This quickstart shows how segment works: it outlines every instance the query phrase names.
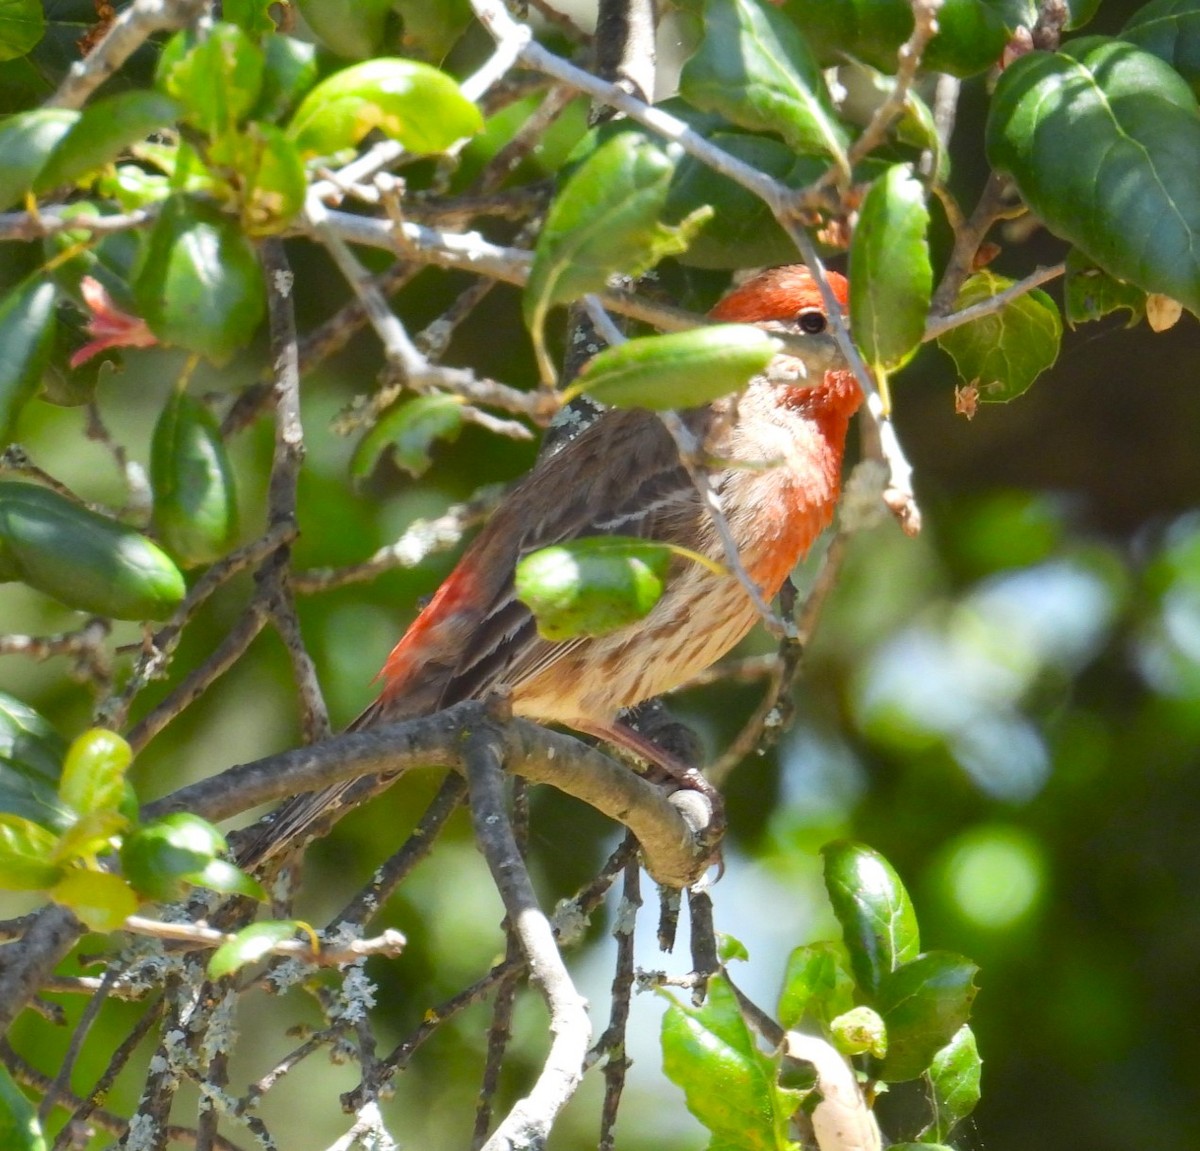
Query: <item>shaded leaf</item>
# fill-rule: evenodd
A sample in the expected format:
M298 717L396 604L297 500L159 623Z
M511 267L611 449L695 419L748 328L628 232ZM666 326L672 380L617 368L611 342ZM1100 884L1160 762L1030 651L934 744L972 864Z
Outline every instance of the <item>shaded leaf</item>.
M426 64L397 58L376 58L340 71L318 84L302 101L286 131L304 157L328 156L355 145L371 130L377 129L415 153L439 153L460 139L481 131L483 123L480 111L464 96L453 78Z
M1063 327L1056 305L1046 292L1036 289L1018 297L998 311L952 329L939 336L937 342L952 357L963 381L976 385L981 402L1008 402L1026 391L1036 378L1057 361ZM969 277L955 304L958 310L986 301L1012 285L1012 281L985 270Z
M390 455L396 464L415 478L424 474L432 462L431 449L437 440L455 441L462 427L462 397L446 394L436 394L409 399L387 410L358 443L351 461L351 475L358 482L370 475L383 455Z
M13 440L18 419L26 404L38 390L53 347L56 330L55 306L57 291L54 282L37 273L12 289L0 304L0 348L4 349L0 362L0 446L7 446Z
M352 59L363 59L374 56L379 50L383 40L385 24L391 7L391 0L299 0L299 8L309 26L326 47L336 55Z
M62 804L57 793L57 785L66 744L56 730L39 714L22 701L0 692L0 812L21 816L57 832L64 831L77 817Z
M882 977L875 1004L887 1027L888 1051L879 1075L886 1082L899 1082L915 1078L929 1069L937 1053L947 1045L968 1019L972 1003L978 990L974 982L979 967L961 956L945 952L928 952Z
M795 26L771 5L760 5L751 0L709 0L704 9L704 41L682 70L679 92L701 110L716 112L742 128L778 132L794 150L829 155L844 161L845 134L835 118L821 70Z
M25 483L3 481L0 485L0 581L18 579L75 609L120 619L163 619L172 613L187 592L182 576L168 556L147 538L127 526L97 514L48 489Z
M146 252L133 286L138 310L160 340L206 356L218 364L226 362L256 332L265 311L264 289L255 250L235 221L212 206L177 194L164 204L149 237Z
M139 905L138 898L125 881L117 875L102 871L73 869L67 872L50 893L55 901L66 906L92 931L109 932L119 930L127 917L136 913Z
M920 345L932 294L933 278L928 246L929 215L923 185L914 177L908 165L895 165L883 176L873 182L862 205L850 250L849 268L851 325L856 341L872 368L880 374L904 365Z
M59 838L54 854L54 862L64 864L79 862L94 865L97 857L112 849L113 839L129 826L130 822L118 809L94 811L77 819Z
M153 526L166 548L183 566L211 563L225 554L237 535L238 517L235 479L216 418L208 408L177 388L173 390L157 422L151 442L150 479L154 499Z
M918 1136L922 1143L938 1143L947 1138L958 1123L972 1113L980 1099L981 1062L973 1032L969 1025L964 1024L935 1056L927 1074L933 1120Z
M136 90L117 94L90 104L56 145L34 182L34 190L43 192L78 180L85 175L114 161L132 144L144 139L154 131L173 124L180 112L180 105L168 97L154 91Z
M550 640L564 640L584 635L595 636L608 634L645 617L660 599L675 548L633 537L605 536L582 538L532 552L518 562L515 573L515 594L536 616L539 635Z
M115 811L123 800L125 775L132 761L133 755L131 746L117 733L101 728L94 728L80 734L70 745L64 761L59 786L59 795L63 802L81 815L102 811Z
M1034 52L1019 59L1002 74L989 112L986 149L993 167L1012 176L1022 196L1052 232L1070 241L1111 275L1178 300L1196 314L1200 311L1200 112L1187 82L1159 59L1123 41L1092 37L1071 42L1058 53Z
M24 1094L8 1072L7 1068L0 1066L0 1146L12 1151L46 1151L47 1146L34 1105Z
M584 392L604 405L662 410L696 407L743 388L754 374L763 371L783 346L762 330L745 324L724 324L664 335L636 338L602 351L588 361L575 382L563 394L564 403Z
M1147 293L1140 288L1111 276L1074 247L1068 254L1065 262L1064 295L1065 318L1068 325L1074 327L1081 323L1097 320L1108 314L1121 310L1129 312L1128 324L1133 325L1145 314Z
M796 1146L788 1137L788 1122L800 1101L801 1093L778 1086L778 1060L763 1053L742 1017L729 982L717 974L709 982L707 1003L700 1007L688 1007L672 1001L663 1016L662 1027L663 1065L666 1076L684 1090L689 1111L713 1134L712 1146L734 1147L749 1151L779 1151Z
M250 114L255 121L273 123L281 121L291 112L305 92L315 84L319 75L314 45L283 34L273 34L264 41L264 69L259 97Z
M264 921L242 929L215 950L208 963L207 972L210 978L217 979L236 973L241 967L259 960L270 954L277 944L293 939L300 932L306 930L305 925L299 921Z
M1200 2L1196 0L1153 0L1135 10L1120 33L1120 38L1131 43L1161 59L1184 77L1194 92L1200 95Z
M73 110L47 108L18 113L0 123L0 211L5 211L17 204L31 189L38 174L57 145L81 115Z
M888 974L899 966L916 957L920 950L919 933L915 911L903 883L885 858L868 846L848 841L836 841L823 847L825 884L834 913L840 924L852 971L864 993L873 1000Z
M41 0L0 0L0 61L10 60L26 55L41 40L45 30L45 19Z

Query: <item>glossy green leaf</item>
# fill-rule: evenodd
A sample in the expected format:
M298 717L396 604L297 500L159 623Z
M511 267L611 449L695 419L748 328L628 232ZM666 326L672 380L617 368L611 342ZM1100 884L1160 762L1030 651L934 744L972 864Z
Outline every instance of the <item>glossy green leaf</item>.
M204 405L176 388L170 395L156 425L151 443L150 478L154 500L153 525L159 538L170 553L185 566L210 563L224 555L237 536L238 518L235 478L215 415Z
M764 370L783 346L760 329L744 324L723 324L671 334L637 338L604 350L588 361L575 382L564 394L564 401L584 392L602 405L665 410L700 406L744 387L753 375Z
M420 62L395 58L378 58L347 68L327 78L310 91L300 105L286 131L304 157L331 155L357 144L369 131L379 130L414 153L440 153L460 139L473 135L483 128L482 114L448 75Z
M80 113L71 110L46 108L16 114L0 122L0 212L17 205L31 189L36 178L57 145L79 118Z
M915 911L904 885L888 861L876 851L864 845L848 841L837 841L823 847L825 884L835 916L841 926L851 968L864 994L873 999L890 972L916 957L920 950L919 933Z
M198 876L227 850L227 844L220 832L206 821L190 813L180 812L165 816L141 827L124 839L120 854L123 873L133 888L148 898L161 901L179 898L187 884L196 884Z
M847 57L858 59L892 74L898 67L898 51L912 33L913 21L909 0L790 0L784 10L806 38L822 64L833 64ZM945 0L937 12L938 32L925 51L923 62L926 69L949 72L961 77L977 74L996 64L1009 37L1009 28L995 4L982 0Z
M103 871L71 869L49 893L55 901L66 906L92 931L109 932L121 929L126 919L137 912L140 902L131 888L120 876Z
M731 269L785 263L795 259L795 246L761 198L687 154L679 162L669 188L663 216L677 220L708 206L712 214L698 226L686 251L679 255L680 262L694 267ZM817 157L797 155L793 149L773 138L719 130L705 135L714 145L790 187L799 188L820 177L827 163Z
M1200 0L1152 0L1135 10L1120 33L1120 38L1129 42L1161 59L1184 77L1196 94L1200 95Z
M316 83L319 73L314 45L282 34L276 34L267 38L264 44L264 69L259 98L251 112L251 117L261 122L279 123L294 109L305 92Z
M5 1067L0 1066L0 1146L10 1151L46 1151L47 1147L35 1107L13 1079Z
M582 159L554 201L538 241L524 297L524 311L527 324L536 333L540 331L544 315L553 305L573 301L585 293L601 290L610 275L619 272L638 276L664 257L682 251L700 221L693 218L676 227L660 223L674 166L665 151L638 133L626 131L611 136Z
M583 635L597 636L607 634L645 617L661 597L673 553L670 546L630 537L606 536L584 538L533 551L518 562L515 573L515 592L518 599L529 607L537 619L538 633L548 640L564 640Z
M64 831L77 817L58 799L57 788L61 765L66 752L66 743L52 726L39 714L22 701L0 691L0 812L21 816L55 831Z
M1070 241L1111 275L1175 299L1200 314L1200 109L1187 83L1160 59L1123 41L1092 37L1071 42L1058 53L1034 52L1015 61L1000 77L987 122L987 153L994 168L1012 176L1023 198L1052 232Z
M863 202L851 245L849 267L851 324L855 340L873 369L880 374L901 367L920 346L932 294L933 278L928 246L929 215L923 185L915 178L907 165L893 165L884 176L873 182Z
M1072 328L1081 323L1098 320L1104 316L1122 310L1128 312L1128 324L1133 325L1145 315L1147 292L1131 284L1114 278L1077 250L1073 248L1067 255L1063 290L1065 321Z
M17 815L0 813L0 889L15 890L42 890L52 887L62 876L63 870L53 859L58 837L55 833L37 823Z
M384 412L376 423L363 437L356 448L351 463L351 475L358 482L369 476L382 456L387 455L400 467L415 478L425 474L432 462L431 449L438 440L454 441L462 428L462 398L446 394L436 394L408 399Z
M741 941L731 935L718 932L717 937L717 951L720 962L725 964L736 961L748 961L750 957L748 949Z
M298 6L306 22L321 42L336 55L351 59L365 59L376 55L383 41L384 31L392 0L299 0Z
M191 885L202 887L224 894L245 896L264 902L268 897L263 887L257 880L234 864L223 859L212 859L195 872L184 874L181 878Z
M148 539L131 528L93 512L46 488L19 482L1 482L0 487L0 581L18 579L75 609L120 619L165 619L182 600L186 590L183 578L169 557Z
M274 36L276 25L271 15L274 0L223 0L221 11L222 18L236 25L257 39L263 37L269 42Z
M973 1032L969 1025L964 1024L935 1056L927 1074L930 1091L930 1104L933 1115L932 1121L918 1136L922 1143L940 1143L948 1137L958 1123L972 1113L980 1099L981 1061Z
M739 1148L743 1151L784 1151L795 1146L788 1136L789 1121L800 1101L801 1093L778 1086L778 1061L760 1050L755 1037L741 1016L734 993L720 974L709 981L707 1002L701 1007L684 1006L672 1001L662 1019L663 1072L685 1092L688 1109L711 1133L713 1147Z
M972 1003L978 990L974 982L979 969L974 963L958 955L937 951L926 953L883 976L876 998L876 1006L887 1027L888 1051L879 1075L885 1082L899 1082L915 1078L929 1070L934 1059L967 1021Z
M829 1024L830 1040L840 1053L848 1057L867 1055L879 1059L886 1054L888 1042L886 1028L880 1015L871 1008L864 1006L858 1006L832 1019Z
M998 311L952 329L939 336L937 342L954 360L961 378L977 387L981 402L1008 402L1026 391L1040 373L1050 368L1057 361L1063 326L1057 307L1044 291L1034 290L1017 298ZM956 311L984 302L1012 285L1012 281L985 270L972 276L965 284L956 303Z
M161 341L204 355L221 365L248 342L260 324L265 308L264 290L255 250L235 221L212 206L183 196L174 196L164 204L148 240L146 254L133 285L138 311Z
M796 151L842 157L846 136L836 119L820 68L794 25L773 6L749 0L708 0L704 9L704 41L684 67L680 80L680 93L697 108L718 113L735 125L753 130L776 132Z
M132 762L133 754L130 745L117 733L101 728L93 728L81 734L71 743L64 761L59 787L59 796L71 809L83 815L98 811L117 810L123 798L125 774Z
M218 21L200 37L194 30L186 29L176 34L163 50L158 71L158 85L182 105L185 120L211 138L218 139L234 131L259 100L265 64L263 52L249 34L235 24Z
M117 94L89 105L55 147L34 182L35 191L47 191L76 181L85 175L114 161L131 145L142 140L155 131L173 125L180 112L180 104L155 91L135 90Z
M57 291L53 281L35 274L13 288L0 304L0 348L4 349L0 362L0 446L7 446L14 438L18 419L26 404L38 390L53 346L56 328L55 306Z
M38 44L45 32L45 17L41 0L0 0L0 61L10 60L26 55Z
M269 955L277 944L293 939L297 934L305 929L300 921L264 921L242 929L215 950L208 963L207 972L210 978L217 979L234 974L242 967L260 960Z
M789 955L785 969L777 1016L779 1023L787 1030L796 1029L808 1018L826 1026L834 1018L852 1009L854 1005L854 982L849 970L847 957L843 946L830 940L796 947Z
M77 819L60 837L56 845L53 857L55 863L67 864L81 861L94 867L97 857L111 850L116 837L125 831L130 825L130 821L117 809L94 811Z

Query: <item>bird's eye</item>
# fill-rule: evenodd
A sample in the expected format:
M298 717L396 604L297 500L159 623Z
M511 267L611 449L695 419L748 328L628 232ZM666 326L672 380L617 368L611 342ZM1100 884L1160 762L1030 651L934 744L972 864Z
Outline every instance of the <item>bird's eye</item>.
M819 309L806 309L797 314L796 321L801 331L808 334L818 334L824 332L827 326L826 316Z

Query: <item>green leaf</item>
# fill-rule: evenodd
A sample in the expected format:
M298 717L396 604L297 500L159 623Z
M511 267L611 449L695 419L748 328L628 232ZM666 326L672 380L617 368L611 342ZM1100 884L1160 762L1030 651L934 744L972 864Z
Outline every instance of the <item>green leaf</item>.
M687 1007L672 1001L663 1016L662 1039L664 1074L684 1091L689 1111L712 1133L711 1147L728 1147L748 1151L783 1151L797 1146L788 1137L789 1121L800 1101L800 1093L778 1086L778 1061L762 1052L742 1017L734 993L722 975L710 979L706 1004L700 1007Z
M208 29L202 39L192 28L176 33L163 50L157 77L159 86L182 105L187 122L215 140L231 134L257 103L261 90L265 63L263 53L252 37L235 24L219 22Z
M385 25L391 6L391 0L299 0L298 6L306 22L319 39L336 55L352 59L365 59L376 55L382 45Z
M898 50L913 31L912 11L908 0L789 0L785 12L804 36L824 66L850 58L861 60L883 71L894 73L898 66ZM922 61L925 69L966 77L984 71L997 62L1010 35L1004 19L987 0L945 0L937 12L938 32L928 46Z
M59 787L59 795L63 802L80 815L118 809L123 799L125 775L132 761L133 755L130 745L117 733L101 728L93 728L81 734L71 743L64 761Z
M94 811L77 819L59 838L54 854L54 862L64 864L83 862L95 866L96 857L111 851L114 839L129 827L130 821L122 812L113 809Z
M987 123L987 150L992 166L1013 178L1023 198L1052 232L1070 241L1110 274L1175 299L1200 314L1200 110L1187 82L1156 57L1122 41L1093 37L1074 41L1058 53L1034 52L1019 59L1000 76Z
M718 932L717 937L717 943L718 957L721 963L725 964L735 961L748 961L750 957L748 950L742 942L731 935Z
M264 289L255 250L235 221L210 205L179 195L171 197L164 205L149 237L146 252L134 283L134 296L140 313L160 340L206 356L220 366L256 332L265 311Z
M151 442L150 478L154 499L153 525L164 546L184 566L211 563L225 554L237 536L238 518L235 478L217 420L208 408L177 388L171 394L157 422Z
M133 888L148 898L161 901L179 898L187 884L197 884L196 876L200 875L228 849L225 839L215 827L192 813L178 812L163 817L139 828L124 839L120 854L123 873Z
M133 232L118 232L98 238L89 229L77 227L59 230L43 240L43 249L53 279L64 292L69 293L82 310L85 306L81 285L84 276L90 276L99 282L121 308L127 310L133 306L129 280L139 249L138 236ZM78 217L99 218L113 214L115 210L111 205L78 199L57 212L60 218L68 221Z
M305 930L305 925L299 921L284 921L280 920L256 923L239 931L229 940L216 949L210 959L207 968L208 976L214 980L235 974L241 967L259 960L270 954L277 944L293 939L299 932Z
M40 715L20 700L0 692L0 812L21 816L57 832L63 832L77 817L64 806L58 797L57 788L61 765L66 752L66 744L56 730Z
M609 276L620 271L636 277L664 257L682 251L700 221L696 217L674 227L660 223L674 166L666 152L637 132L620 131L606 139L581 161L553 203L540 236L524 296L524 317L535 337L540 333L546 311L555 304L573 301L585 293L602 290Z
M165 126L174 125L181 107L172 99L154 91L134 90L99 100L87 107L69 130L58 142L34 182L34 191L43 192L75 182L85 175L113 162L130 146Z
M900 1082L915 1078L929 1070L935 1057L951 1040L968 1019L972 1003L978 990L974 982L978 969L975 964L959 955L938 951L926 953L882 976L875 1004L887 1025L888 1051L879 1075L885 1082Z
M0 1065L0 1146L12 1151L46 1151L47 1146L34 1105L25 1095L6 1069Z
M931 1097L932 1121L918 1136L922 1143L940 1143L948 1137L956 1125L974 1110L980 1099L981 1061L972 1029L965 1023L935 1056L927 1074Z
M276 25L270 14L273 6L272 0L224 0L221 9L222 17L231 23L235 24L256 38L267 37L268 43L274 36Z
M463 95L454 79L427 64L396 58L378 58L347 68L327 78L310 91L294 114L286 132L304 157L328 156L355 145L370 131L378 129L413 153L439 153L457 141L483 130L481 111Z
M856 341L873 369L880 375L903 365L920 346L932 293L932 273L927 240L929 218L924 189L907 165L895 165L871 185L863 203L851 245L849 267L851 325Z
M657 411L700 406L744 387L752 376L764 370L783 346L759 328L742 324L723 324L676 333L637 338L604 350L588 361L576 381L563 394L564 403L584 392L602 404L620 408L637 407Z
M826 1026L836 1017L852 1009L854 1005L854 982L847 965L847 957L843 946L830 940L796 947L788 956L778 1008L778 1020L785 1030L797 1029L807 1018Z
M33 49L43 37L45 30L45 18L41 0L0 0L0 61L12 60L25 55ZM0 1146L6 1145L0 1141Z
M434 62L444 59L472 22L473 12L469 0L441 0L437 3L430 3L426 0L393 0L392 8L403 20L403 44L411 55Z
M247 234L255 236L276 234L286 229L303 208L307 188L304 164L295 146L281 130L269 124L251 123L244 133L232 134L210 150L210 160L228 173L238 189L242 224Z
M795 245L760 197L687 154L679 162L670 185L663 215L668 219L679 219L708 206L712 214L698 226L686 251L679 255L680 262L693 267L729 269L785 263L795 259ZM826 166L825 162L812 156L797 155L792 148L773 138L726 131L700 132L716 146L790 187L799 188L819 178Z
M868 846L848 841L836 841L823 847L825 883L833 911L841 926L852 970L864 994L873 1000L889 973L918 955L920 947L916 914L903 883L885 858Z
M49 893L55 901L66 906L92 931L109 932L121 929L127 917L136 913L139 905L137 896L122 878L111 873L91 870L70 870Z
M628 536L585 537L535 551L520 559L515 570L515 594L535 615L540 636L556 641L577 637L606 635L645 617L659 600L675 550L671 546Z
M311 44L280 33L268 37L264 44L265 58L264 70L259 98L251 112L251 117L257 121L274 123L281 121L291 112L305 92L317 81L319 75L315 47Z
M1184 77L1196 94L1200 96L1200 2L1196 0L1152 0L1133 13L1120 33L1120 38L1129 42L1161 59Z
M424 474L432 463L431 449L437 440L455 441L462 426L462 399L447 393L415 397L389 408L363 437L355 449L350 465L351 475L357 483L369 477L382 456L389 455L397 465L415 478Z
M223 859L212 859L200 869L192 873L184 874L181 878L192 885L202 887L225 894L241 895L261 901L267 901L267 893L259 882L236 865Z
M0 211L5 211L18 204L31 189L38 174L57 145L79 118L80 113L70 110L48 108L19 113L0 123Z
M680 80L680 93L697 108L718 113L732 123L747 129L776 132L796 151L829 155L845 168L845 133L837 122L820 68L796 27L770 4L761 5L752 0L708 0L704 12L704 41L684 67Z
M1072 328L1081 323L1098 320L1108 314L1121 310L1129 312L1128 324L1132 326L1145 315L1147 294L1142 289L1111 276L1075 248L1067 253L1063 293L1066 323Z
M43 890L53 887L62 876L63 870L54 860L54 851L59 838L53 832L37 823L17 815L0 813L0 889L15 890Z
M0 482L0 581L18 579L75 609L119 619L165 619L179 604L187 591L181 573L161 549L132 528L97 514L48 489L25 483Z
M0 362L0 446L7 446L14 438L18 419L24 407L37 391L48 363L56 332L55 307L57 292L55 284L38 273L14 287L0 304L0 348L4 349Z
M938 344L951 355L963 380L977 385L980 401L1008 402L1026 391L1039 374L1051 367L1057 359L1061 340L1062 324L1056 305L1045 292L1036 289L1013 300L999 311L949 330L938 337ZM955 303L958 310L986 301L1012 285L1012 281L985 270L969 278Z

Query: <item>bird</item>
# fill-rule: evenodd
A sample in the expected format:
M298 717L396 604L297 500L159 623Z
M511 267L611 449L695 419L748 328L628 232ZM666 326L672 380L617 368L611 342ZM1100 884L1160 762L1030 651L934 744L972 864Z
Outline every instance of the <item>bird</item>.
M527 477L513 488L388 656L377 678L382 684L376 700L349 726L353 731L428 715L461 701L505 693L513 714L605 739L655 760L653 744L618 720L618 713L677 687L719 660L753 628L760 614L745 584L730 569L714 517L659 415L643 409L609 409L553 453L544 453ZM768 268L731 290L708 314L715 321L749 323L796 338L739 393L681 414L698 445L745 573L769 602L835 515L849 421L863 399L858 383L838 350L817 283L804 264ZM514 593L514 569L523 555L564 541L603 535L631 536L680 546L716 561L711 567L686 558L673 559L662 597L644 618L605 635L552 640L540 636L533 613ZM324 828L353 781L290 799L241 855L244 865ZM838 272L825 275L843 311L848 301L848 283Z

